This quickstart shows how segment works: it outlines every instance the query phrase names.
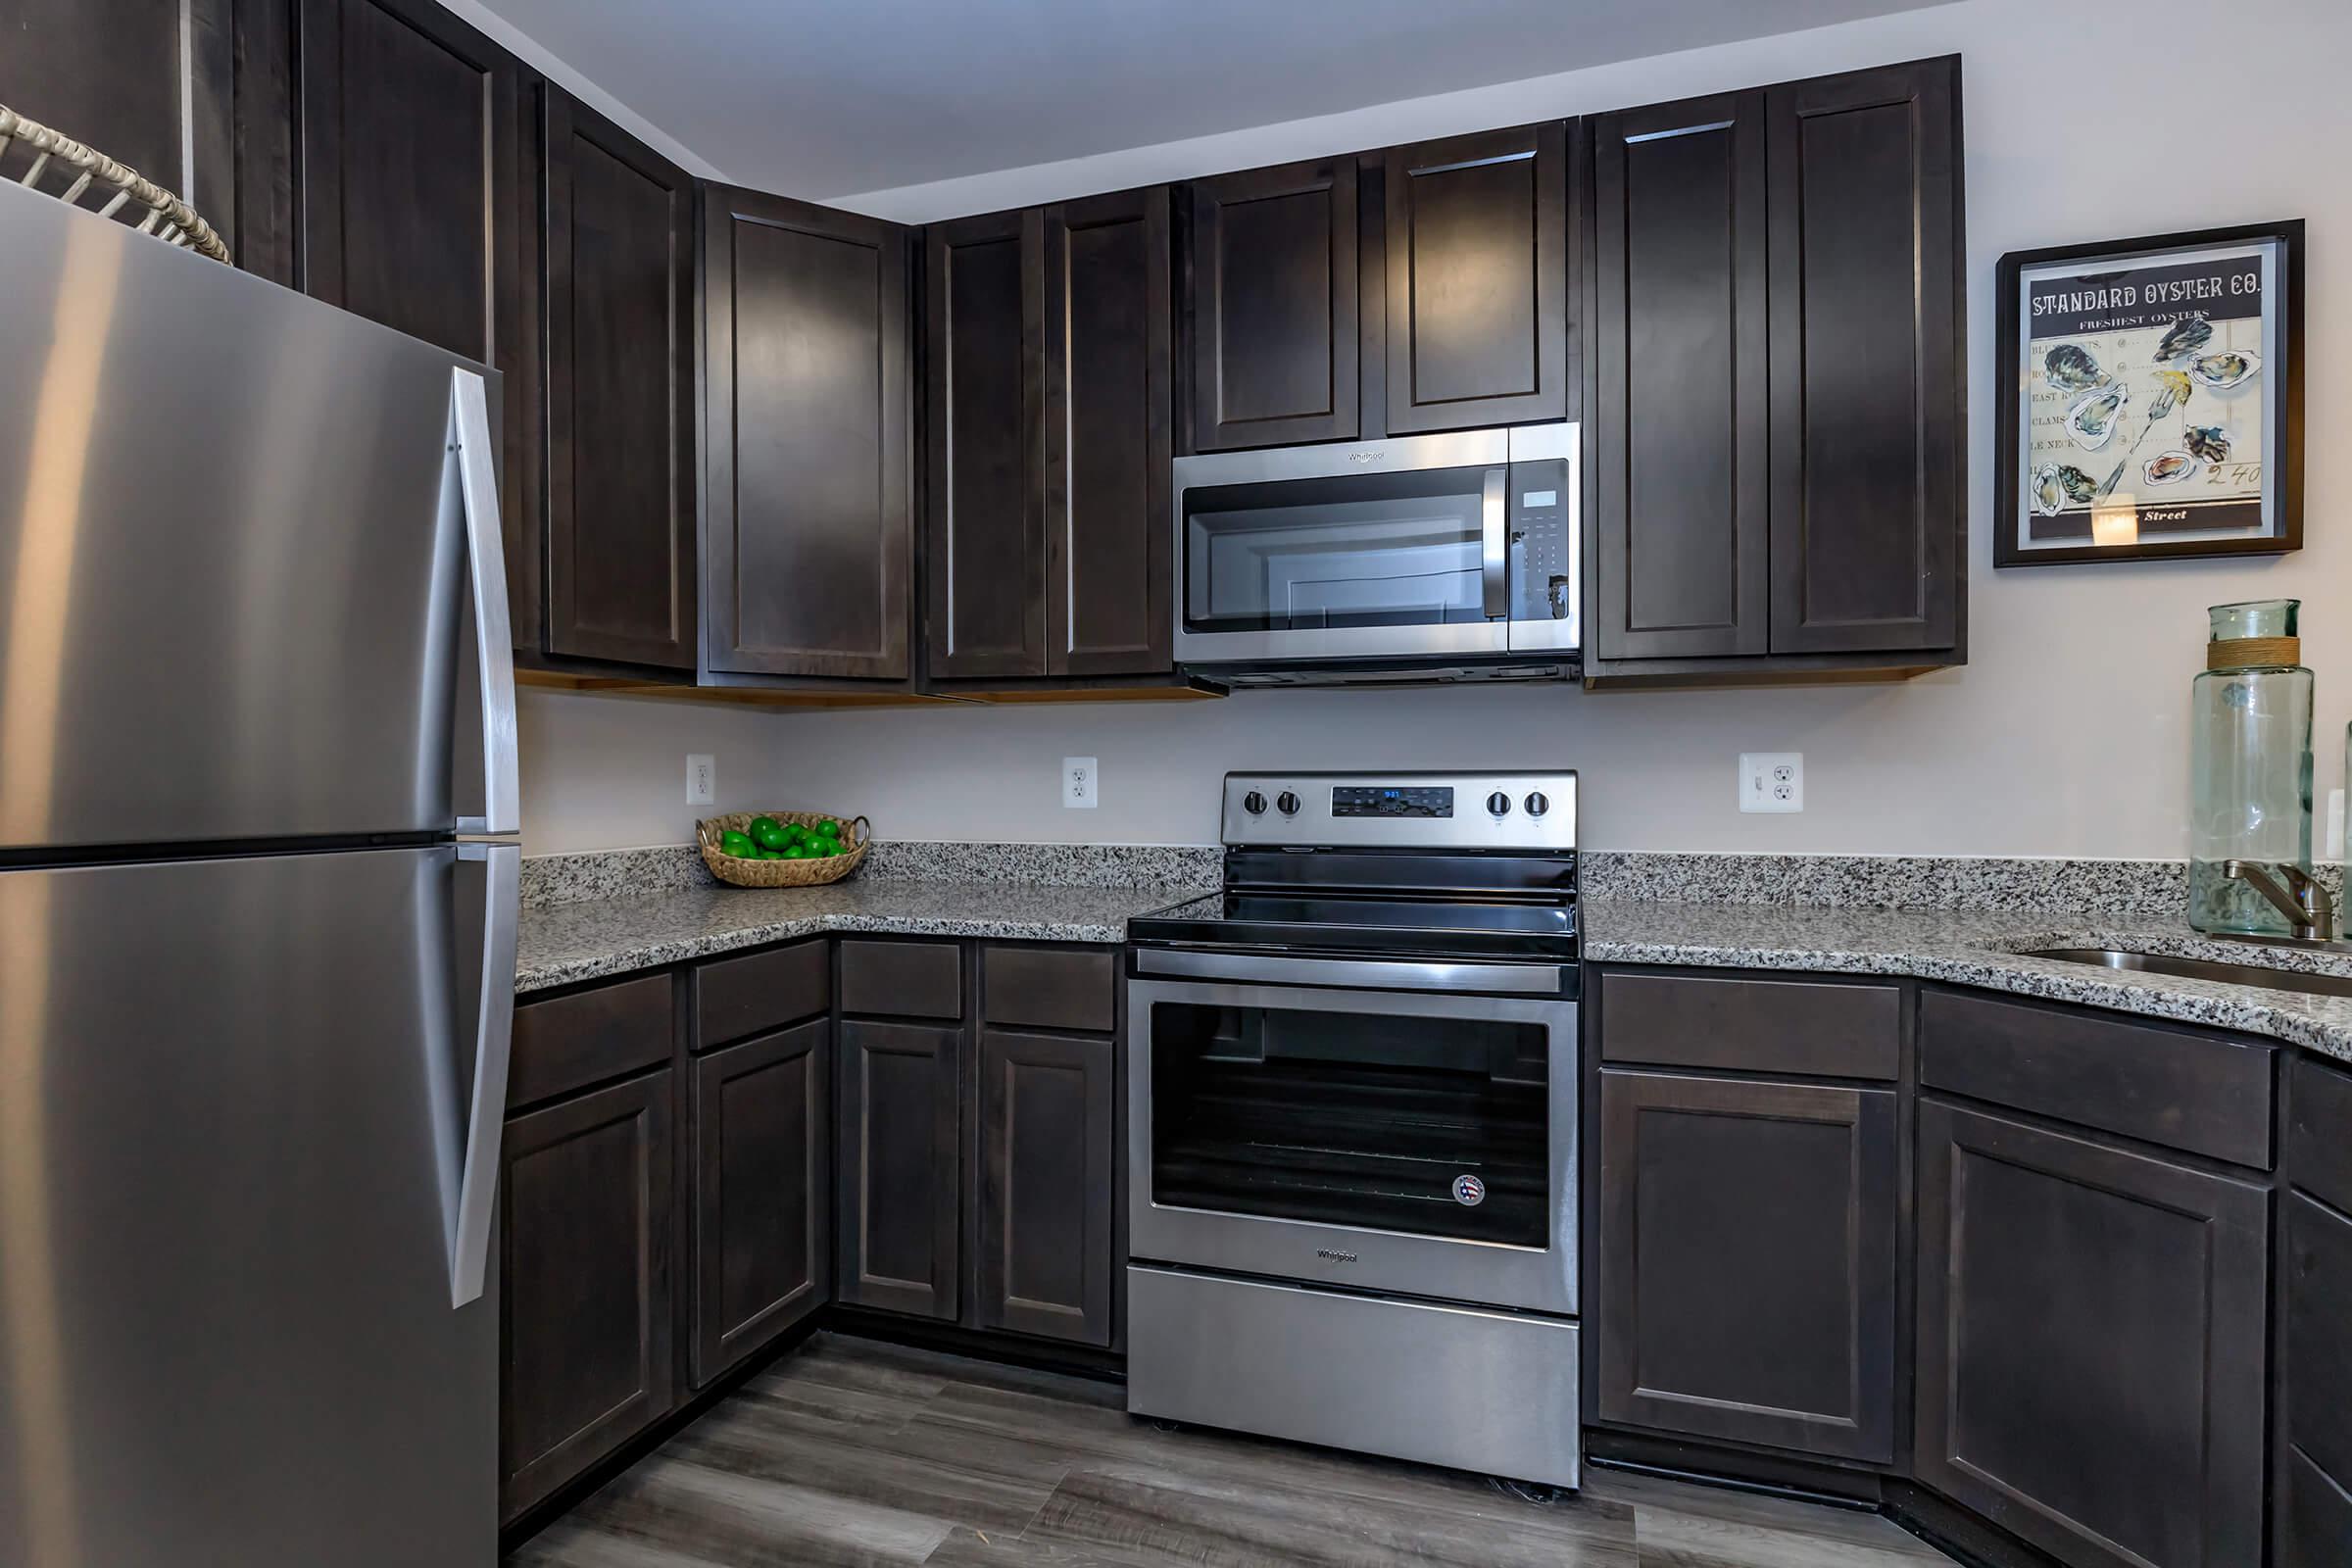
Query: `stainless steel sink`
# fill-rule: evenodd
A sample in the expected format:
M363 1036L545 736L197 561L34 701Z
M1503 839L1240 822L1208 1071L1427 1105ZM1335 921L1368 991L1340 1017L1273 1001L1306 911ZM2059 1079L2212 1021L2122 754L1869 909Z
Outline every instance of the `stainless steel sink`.
M2328 996L2352 998L2352 976L2305 973L2265 966L2106 949L2063 948L2028 952L2020 956L2127 970Z

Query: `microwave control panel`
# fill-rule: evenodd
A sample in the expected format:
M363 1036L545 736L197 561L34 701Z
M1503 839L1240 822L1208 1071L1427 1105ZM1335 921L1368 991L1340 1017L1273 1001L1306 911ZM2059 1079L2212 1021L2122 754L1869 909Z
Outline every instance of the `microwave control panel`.
M1515 621L1563 620L1574 614L1575 554L1579 547L1573 520L1577 499L1572 490L1576 476L1567 459L1513 462L1508 470L1510 492L1508 498L1510 618Z

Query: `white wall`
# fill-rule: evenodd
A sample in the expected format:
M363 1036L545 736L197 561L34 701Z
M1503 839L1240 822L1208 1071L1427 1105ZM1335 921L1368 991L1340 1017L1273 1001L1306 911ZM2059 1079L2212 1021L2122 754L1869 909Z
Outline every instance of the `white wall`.
M2352 53L2352 9L2338 0L2243 0L2222 12L2183 0L2150 0L2127 11L2020 0L1969 3L1181 144L873 196L852 204L915 220L1950 52L1964 56L1968 184L1972 663L1891 687L1589 695L1569 689L1261 693L1201 705L730 715L729 743L760 748L779 801L868 812L888 837L1211 842L1216 779L1226 768L1257 766L1575 766L1584 771L1588 842L1605 848L2175 857L2185 852L2185 692L2200 662L2208 604L2289 595L2306 600L2306 661L2320 671L2321 792L2341 782L2341 737L2352 710L2352 491L2341 435L2352 423L2344 366L2352 351L2352 105L2341 65ZM1991 569L1994 267L2003 251L2296 216L2309 220L2306 539L2299 555L2262 562ZM545 697L526 712L532 837L552 847L681 839L684 808L634 793L681 762L638 763L638 738L669 720L642 703L593 724L571 716L579 698ZM1733 761L1741 749L1804 752L1808 809L1795 816L1741 815L1733 808ZM1064 754L1100 758L1103 806L1091 812L1060 808L1055 774Z
M786 805L776 797L784 755L800 735L786 727L790 720L768 710L708 703L566 693L526 688L518 693L524 851L531 854L687 843L697 816ZM685 756L706 753L715 758L715 802L707 808L685 805Z

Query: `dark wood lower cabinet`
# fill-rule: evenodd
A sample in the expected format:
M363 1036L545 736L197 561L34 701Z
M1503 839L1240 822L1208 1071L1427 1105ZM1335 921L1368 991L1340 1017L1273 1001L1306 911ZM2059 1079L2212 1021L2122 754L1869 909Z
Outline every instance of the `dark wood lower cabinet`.
M692 1354L694 1383L702 1388L823 1305L831 1296L830 1021L821 1018L700 1056L694 1063L693 1124L695 1145L692 1210L695 1267Z
M1595 1260L1600 1419L1869 1463L1893 1457L1898 1167L1894 1091L1612 1070L1601 1072L1599 1257Z
M1919 1270L1915 1462L1918 1479L2009 1532L2080 1568L2230 1568L2263 1560L2269 1191L2251 1183L1932 1099L1919 1105Z
M2280 1280L2286 1298L2283 1395L2283 1436L2278 1568L2345 1568L2352 1563L2352 1219L2300 1191L2281 1198L2286 1209Z
M980 1326L1107 1347L1111 1337L1115 1045L1112 1040L988 1029L979 1035L980 1187L977 1307Z
M959 1312L961 1027L845 1019L839 1026L839 1099L842 1152L837 1223L839 1254L837 1296L840 1301L954 1321Z
M671 1235L673 1071L666 1067L514 1118L506 1125L502 1176L502 1269L501 1518L510 1521L674 1407Z

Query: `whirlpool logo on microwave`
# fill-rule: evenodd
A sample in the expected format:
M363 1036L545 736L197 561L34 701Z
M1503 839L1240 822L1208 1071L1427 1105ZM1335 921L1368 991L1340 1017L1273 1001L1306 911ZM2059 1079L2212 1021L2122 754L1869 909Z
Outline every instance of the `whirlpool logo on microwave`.
M1351 1264L1359 1261L1359 1255L1354 1251L1326 1248L1318 1248L1315 1255L1320 1259L1335 1263Z

